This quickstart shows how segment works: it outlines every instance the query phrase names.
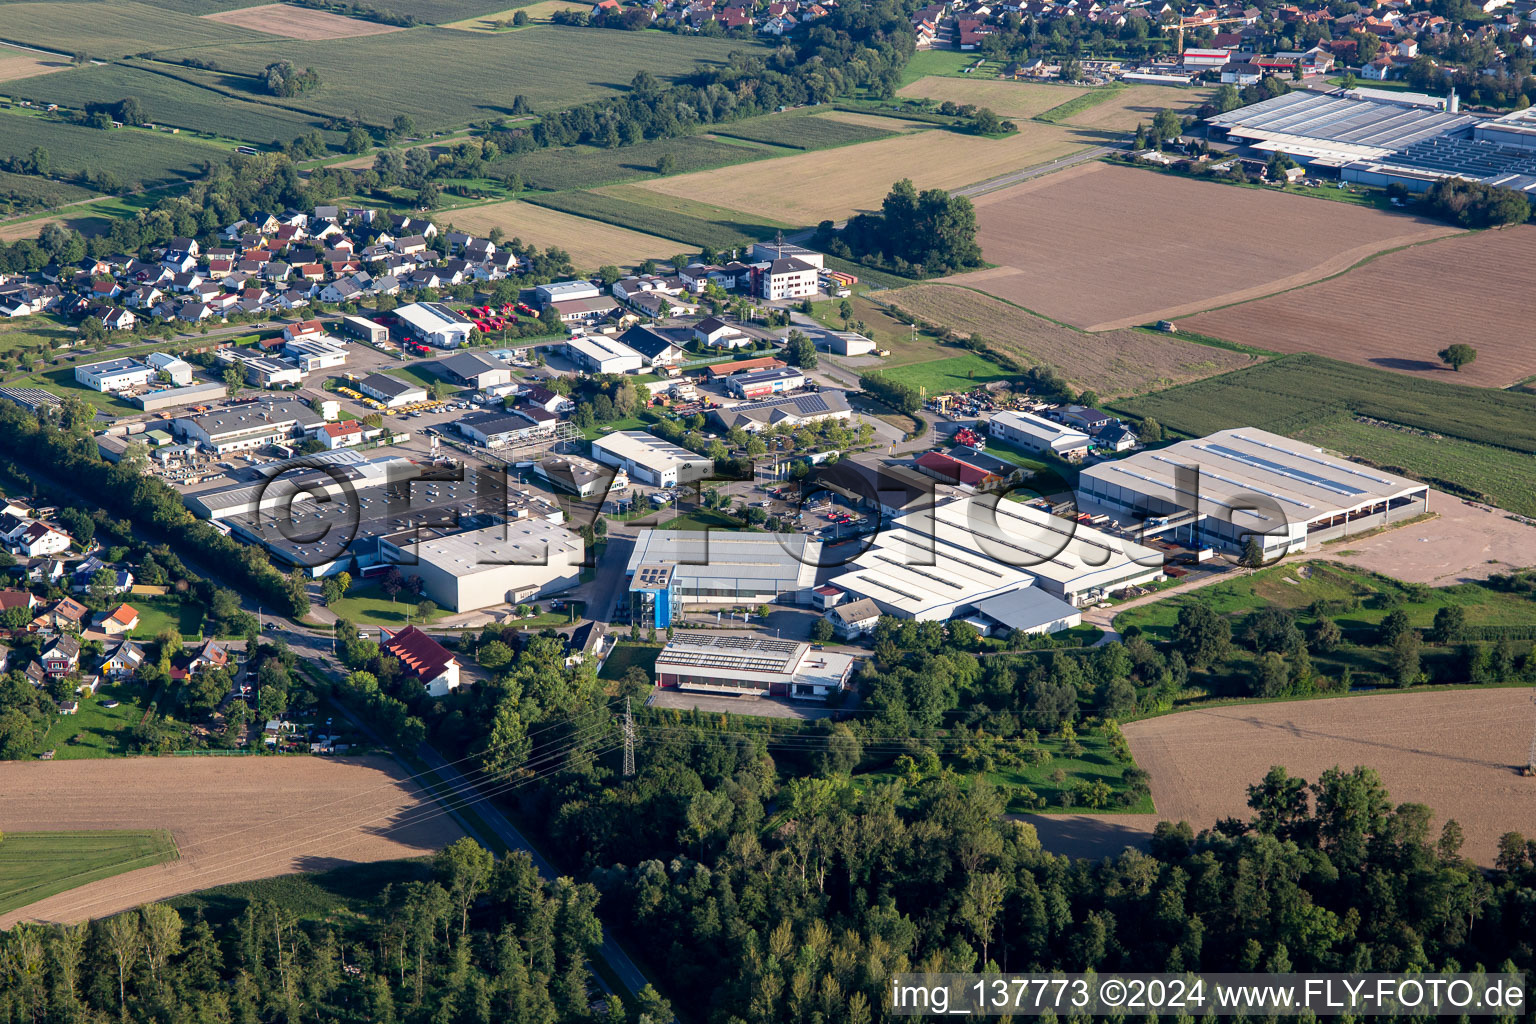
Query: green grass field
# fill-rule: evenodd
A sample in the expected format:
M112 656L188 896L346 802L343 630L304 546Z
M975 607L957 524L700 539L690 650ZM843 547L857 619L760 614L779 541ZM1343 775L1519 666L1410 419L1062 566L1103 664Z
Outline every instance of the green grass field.
M1010 380L1016 377L978 354L966 354L882 369L881 375L898 383L917 388L926 388L929 395L966 390L994 380Z
M66 54L83 52L94 58L118 58L171 45L200 49L221 44L274 42L274 36L193 16L157 0L113 0L109 3L86 0L46 0L46 2L5 3L0 21L0 36L9 41L38 46ZM207 13L228 7L207 6L193 14Z
M379 891L389 884L401 885L430 878L430 860L423 858L355 864L325 872L294 874L226 885L170 898L164 902L184 913L201 912L215 925L227 923L237 917L248 904L260 900L269 901L305 920L318 920L343 916L365 915L376 908Z
M760 216L748 221L743 214L707 204L654 192L648 189L619 186L611 190L561 192L527 197L527 201L541 206L657 236L676 239L718 251L746 246L752 242L773 237L776 232L789 226Z
M901 84L905 85L925 76L936 75L958 75L963 68L973 65L980 58L974 54L943 50L927 50L914 53L903 70Z
M1293 355L1149 395L1117 401L1112 407L1138 418L1149 415L1176 432L1198 437L1226 427L1253 426L1289 436L1306 435L1309 440L1376 461L1369 451L1354 451L1353 444L1377 451L1385 465L1439 482L1478 491L1500 506L1536 512L1536 480L1518 471L1522 454L1536 453L1536 396L1425 380L1309 355ZM1452 442L1379 428L1374 433L1353 422L1359 415L1446 437Z
M265 145L275 140L287 141L322 126L323 119L266 103L238 100L210 87L220 80L218 75L145 63L131 65L98 65L76 68L6 83L3 88L15 96L80 109L97 102L112 103L130 95L140 100L151 122ZM343 133L326 132L329 141L340 142Z
M1058 123L1095 106L1109 99L1118 93L1124 91L1123 86L1109 86L1090 91L1036 115L1035 120L1051 123Z
M41 745L42 750L53 749L57 760L86 759L129 754L128 739L130 730L143 718L146 696L138 685L130 681L122 683L102 683L95 695L81 700L79 713L71 716L58 716L50 726ZM105 703L112 700L119 701L117 708L105 708Z
M78 337L75 331L65 326L62 319L47 314L0 320L0 355L16 358L26 354L42 356L52 351L62 342L74 342Z
M392 628L407 626L407 620L418 625L423 624L416 613L417 597L403 590L394 601L375 585L355 584L341 601L329 607L332 612L359 625L385 626ZM439 608L426 622L435 622L453 612Z
M802 150L814 150L887 138L896 133L861 125L841 122L815 116L815 110L766 115L715 127L714 134Z
M611 680L621 680L631 667L640 667L653 676L655 661L661 649L659 645L638 644L620 641L614 647L605 661L599 674L600 678Z
M47 151L54 174L70 175L83 171L109 170L125 187L138 183L151 186L199 176L203 162L224 162L232 150L188 137L129 127L105 130L75 125L47 116L0 110L0 156L29 155L36 146Z
M8 832L0 842L0 913L6 913L76 887L125 872L175 859L178 851L168 831L126 831Z
M191 601L184 602L166 598L132 598L129 603L140 613L140 626L130 635L142 639L152 639L165 629L176 629L186 640L200 637L204 616L204 610L201 605Z
M756 51L761 44L741 40L651 32L626 33L620 46L610 32L541 24L515 33L489 34L428 27L356 38L308 41L261 36L261 41L228 45L186 43L170 34L154 50L162 60L215 59L221 70L220 80L260 97L255 77L269 63L283 59L318 70L322 84L288 102L296 108L341 116L357 113L368 123L385 126L399 113L412 117L421 132L510 115L514 99L521 94L537 112L562 109L624 91L637 71L648 70L663 80L690 73L698 62L723 63L732 51Z
M684 173L768 158L780 153L760 145L689 136L684 138L651 141L612 149L584 146L536 150L503 158L492 165L493 173L500 174L515 171L529 187L550 190L588 189L656 176L659 159L666 154L673 162L673 173Z

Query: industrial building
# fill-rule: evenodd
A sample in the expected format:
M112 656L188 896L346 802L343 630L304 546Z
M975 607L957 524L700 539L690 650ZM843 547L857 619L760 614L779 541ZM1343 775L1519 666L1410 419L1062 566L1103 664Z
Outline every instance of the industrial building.
M1258 537L1267 559L1427 512L1429 485L1328 455L1316 447L1256 428L1236 428L1090 467L1079 476L1079 506L1119 516L1126 525L1144 522L1147 533L1164 535L1193 547L1241 553L1249 537Z
M541 422L516 410L507 412L486 411L471 413L456 421L455 425L461 434L476 443L486 447L494 448L553 433L556 419L550 414L542 414L550 417L549 421Z
M505 364L476 352L465 352L446 357L440 361L439 366L451 380L464 386L476 388L487 388L510 383L512 378L511 369Z
M830 582L848 593L873 600L886 613L922 621L945 621L974 610L981 602L1031 585L1077 606L1125 587L1158 579L1162 573L1162 553L1148 547L1050 514L1030 505L994 497L962 497L897 516L852 563L853 569Z
M344 496L344 488L362 496L375 488L416 476L421 471L413 463L398 456L367 458L358 452L338 451L301 457L297 462L276 464L271 470L275 483L265 480L252 484L239 484L185 495L182 502L199 518L214 520L230 519L315 502L317 492L339 502ZM316 430L325 425L317 422Z
M577 585L584 556L584 544L579 536L561 525L537 518L526 518L468 531L429 537L427 531L409 530L405 534L379 538L381 559L401 563L403 573L421 578L424 593L441 607L464 613L506 603L523 603Z
M805 378L799 369L787 366L734 374L726 378L726 384L731 393L742 399L755 399L798 389L805 385Z
M406 333L430 345L441 348L455 348L466 343L475 325L471 320L441 302L417 302L398 307L392 312Z
M628 476L621 470L614 470L587 459L566 455L550 455L534 465L534 472L549 482L555 489L572 494L580 498L601 497L613 493L621 493L628 490Z
M1081 458L1087 454L1091 440L1087 433L1030 413L1011 411L1003 411L993 416L988 425L989 436L1025 449L1054 455L1064 459Z
M192 382L193 372L191 365L178 357L156 352L146 357L145 362L155 373L157 380L163 373L165 381L176 386L186 386Z
M622 469L633 479L652 486L667 487L709 478L714 472L714 460L694 453L642 430L614 432L592 441L592 456L600 463Z
M344 365L348 356L347 345L338 339L322 336L304 336L286 342L283 347L284 356L295 363L303 374L307 374Z
M389 409L427 400L427 390L419 385L382 373L373 373L358 382L359 390L382 403Z
M656 687L721 694L789 697L801 699L824 700L846 688L856 660L851 656L816 650L808 643L758 637L687 631L677 632L656 657L655 668Z
M977 613L990 624L995 623L1010 632L1021 632L1028 635L1049 634L1080 625L1083 618L1078 608L1036 587L1028 587L979 602L977 606Z
M560 302L598 298L602 293L599 287L586 280L569 280L538 285L535 289L538 303L541 307Z
M273 442L301 436L322 424L324 420L304 403L291 399L271 399L216 410L190 417L179 417L173 421L173 430L186 441L199 444L219 455L258 448Z
M833 390L822 390L815 392L741 403L727 408L718 408L711 411L711 419L724 430L739 428L753 433L780 426L791 427L833 419L850 420L853 413L844 392Z
M105 393L122 391L143 386L156 375L156 371L148 365L126 357L123 357L75 367L74 375L77 382L99 392Z
M638 534L625 572L631 580L632 608L648 607L645 592L653 587L641 570L648 566L670 566L669 607L673 612L688 607L759 605L781 599L810 606L823 543L802 534L763 534L726 530L694 531L642 529ZM633 620L661 628L674 624L638 613Z
M228 365L237 365L243 369L248 383L258 387L267 388L296 386L302 383L303 373L297 364L246 350L231 348L220 350L217 355L218 360Z
M1300 164L1335 169L1357 161L1378 160L1420 141L1468 131L1476 119L1460 113L1424 109L1420 106L1353 97L1346 93L1325 93L1297 90L1206 119L1211 138L1243 143L1260 152L1283 152Z
M348 315L341 318L342 329L345 333L374 345L378 345L388 340L389 332L386 326L370 319L354 315Z
M157 411L169 408L194 404L205 404L224 398L227 393L227 387L221 382L197 382L178 387L167 387L140 393L131 400L145 411Z
M565 343L565 355L579 368L595 374L606 373L618 374L636 372L646 365L647 360L644 356L612 337L604 335L574 336Z
M1454 177L1521 191L1529 198L1536 194L1536 149L1498 143L1491 139L1448 136L1423 140L1379 159L1363 160L1344 165L1340 173L1344 181L1381 187L1399 184L1414 192L1427 192L1439 179Z

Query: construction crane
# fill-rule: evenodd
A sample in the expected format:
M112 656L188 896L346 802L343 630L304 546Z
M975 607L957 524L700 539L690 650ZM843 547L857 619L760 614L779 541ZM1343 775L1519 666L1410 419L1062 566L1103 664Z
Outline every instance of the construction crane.
M1175 22L1171 22L1161 26L1165 30L1172 29L1176 31L1176 55L1182 58L1184 51L1184 40L1185 20L1181 18ZM1218 19L1209 21L1193 20L1188 27L1196 29L1208 26L1231 24L1248 24L1248 18L1240 17L1236 18Z

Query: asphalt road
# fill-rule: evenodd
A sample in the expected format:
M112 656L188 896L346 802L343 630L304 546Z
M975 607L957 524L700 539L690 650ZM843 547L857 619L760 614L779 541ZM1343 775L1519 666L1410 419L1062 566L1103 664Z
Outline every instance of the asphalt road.
M984 181L952 190L950 194L971 197L991 192L1102 157L1123 148L1118 146L1097 146L1047 163L1009 173Z

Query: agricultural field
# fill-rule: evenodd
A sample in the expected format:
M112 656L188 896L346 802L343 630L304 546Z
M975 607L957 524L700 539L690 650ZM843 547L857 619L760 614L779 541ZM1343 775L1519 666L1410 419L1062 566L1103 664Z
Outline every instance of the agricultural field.
M1388 249L1457 233L1458 229L1420 218L1251 190L1102 163L1089 163L983 195L975 200L984 257L998 266L948 279L1093 332L1123 328L1255 298L1316 281Z
M90 65L10 84L9 89L17 97L79 109L96 102L115 102L128 95L140 100L151 122L266 145L275 140L287 141L321 127L324 119L264 103L236 99L214 88L220 76L162 65ZM330 142L340 143L342 133L322 132Z
M752 217L678 197L667 196L631 185L616 185L593 191L562 192L529 196L527 202L643 233L679 240L718 251L744 246L753 241L770 238L779 230L790 226L759 216Z
M1173 109L1182 116L1194 116L1199 108L1214 95L1214 88L1191 88L1142 84L1118 89L1089 106L1061 118L1062 122L1083 128L1099 129L1119 133L1133 133L1138 125L1149 124L1161 109Z
M273 42L273 36L186 14L170 5L136 0L48 0L44 2L5 3L0 19L7 39L66 53L83 52L94 58L114 59L171 45L196 50L226 44Z
M0 83L51 73L71 67L71 62L65 59L47 56L38 52L11 46L0 44Z
M205 19L282 37L301 40L325 40L360 37L403 31L404 28L281 3L274 3L203 15Z
M1089 145L1069 129L1026 122L1018 133L998 140L950 131L924 131L837 149L791 155L764 162L748 175L735 170L721 170L678 176L645 183L643 188L741 211L770 210L783 220L810 226L824 219L842 219L857 211L874 209L896 181L910 177L919 188L953 188L1065 156Z
M1527 270L1536 260L1536 227L1523 226L1479 232L1392 252L1331 279L1264 299L1206 312L1180 324L1204 333L1281 352L1317 352L1358 363L1425 377L1502 388L1536 375L1536 350L1528 336L1531 319ZM1435 352L1455 341L1471 342L1479 353L1476 361L1455 372L1440 361Z
M176 847L170 835L162 831L86 831L7 831L0 843L0 915L74 887L176 858Z
M70 922L109 915L139 904L214 886L296 872L426 855L462 835L451 819L389 759L369 757L337 760L306 757L205 757L0 763L0 790L6 793L6 831L148 829L169 831L181 856L172 862L130 871L107 881L90 882L0 915L0 929L23 920Z
M926 76L897 91L898 97L928 99L938 102L948 101L961 105L970 104L991 109L1002 117L1028 119L1091 92L1087 87L1059 84L1005 81L996 79Z
M1212 826L1222 817L1250 818L1246 790L1276 764L1312 782L1333 766L1369 765L1378 772L1394 803L1421 802L1435 811L1430 834L1436 836L1445 819L1455 818L1465 831L1464 855L1487 867L1494 859L1499 836L1512 830L1536 834L1536 789L1511 768L1525 761L1531 728L1528 690L1494 689L1477 691L1423 692L1206 708L1128 724L1123 730L1139 766L1149 772L1158 819L1189 821L1196 830Z
M886 302L928 323L946 327L964 336L978 335L1023 366L1048 364L1080 389L1091 389L1105 397L1127 395L1215 375L1252 364L1254 356L1144 331L1124 329L1090 335L1056 324L986 295L948 285L926 284L899 289L880 296Z
M1219 429L1251 425L1352 453L1351 444L1363 443L1390 457L1385 466L1446 485L1454 484L1482 491L1487 500L1506 508L1536 514L1536 486L1530 474L1511 473L1500 467L1517 466L1536 451L1536 395L1479 389L1302 354L1287 356L1217 377L1114 403L1116 408L1135 418L1151 416L1171 430L1199 437ZM1416 441L1409 432L1393 439L1373 441L1350 425L1358 415L1427 434ZM1464 469L1468 480L1479 480L1485 487L1460 483ZM1454 449L1445 447L1443 436L1455 441Z
M525 6L499 11L446 24L442 27L466 31L489 32L510 31L496 27L498 23L509 23L520 9L526 14L530 24L548 23L554 13L565 10L590 11L591 5L570 0L540 0Z
M685 242L646 234L602 222L587 220L551 209L518 201L510 201L456 210L445 219L456 228L483 235L499 226L509 238L521 238L522 242L566 249L578 269L593 270L604 264L633 265L649 257L663 259L688 247Z
M540 149L505 157L492 164L492 173L499 175L514 170L529 187L551 190L588 189L655 176L659 159L665 154L671 158L677 172L688 172L769 158L782 151L753 143L722 140L706 136L689 136L677 139L648 141L613 149L585 146Z
M760 44L742 40L652 32L627 33L619 47L610 33L563 26L541 25L513 33L487 34L429 27L359 38L318 41L279 40L269 36L236 45L161 45L156 51L162 60L212 59L233 75L256 76L270 62L283 59L319 71L321 84L286 103L340 117L357 113L371 124L389 124L399 113L412 117L420 131L432 131L509 115L515 98L522 94L536 111L562 109L624 91L637 71L647 70L664 80L687 74L700 62L723 63L731 52L760 49ZM431 69L429 85L416 73L379 74L381 68ZM261 99L253 77L242 86Z
M45 116L0 111L0 155L29 154L35 146L47 150L54 174L71 175L84 171L110 170L127 188L136 183L151 186L194 177L201 173L200 165L209 161L224 162L232 150L192 139L131 127L104 130L80 126Z
M880 131L885 134L900 134L932 127L924 122L908 120L883 114L867 113L851 110L832 110L815 116L822 120L866 127Z
M872 124L856 124L803 112L772 114L713 127L712 134L800 150L815 150L887 138L897 133ZM886 118L893 127L902 123Z

